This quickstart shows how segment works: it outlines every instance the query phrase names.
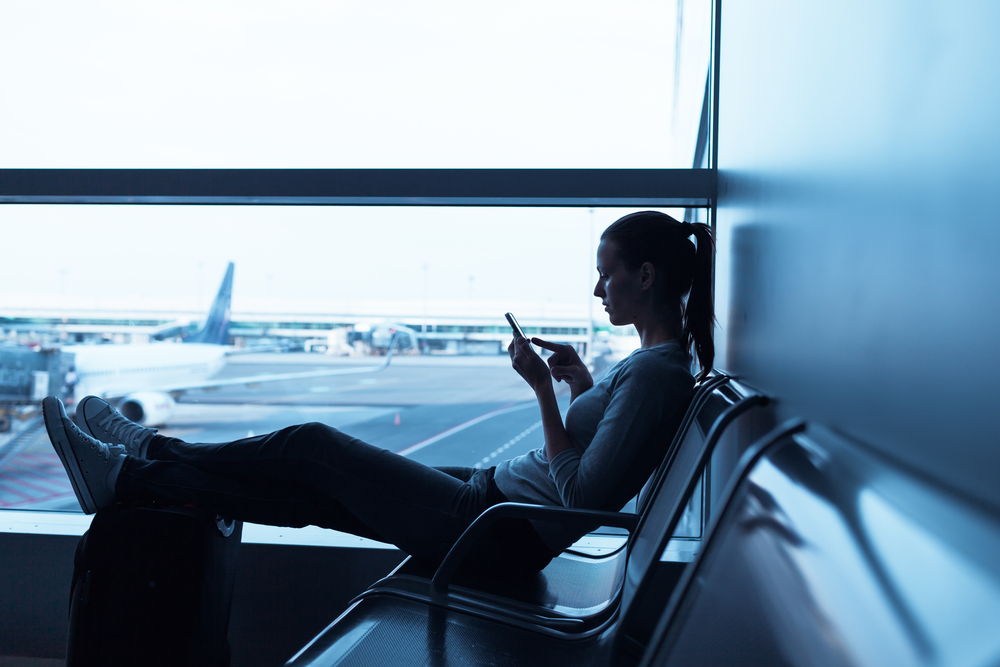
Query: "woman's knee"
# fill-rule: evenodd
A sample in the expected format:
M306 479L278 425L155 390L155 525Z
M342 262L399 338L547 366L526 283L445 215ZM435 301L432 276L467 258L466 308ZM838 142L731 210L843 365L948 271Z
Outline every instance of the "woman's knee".
M337 441L339 437L343 437L342 433L336 429L320 422L310 422L294 426L286 442L294 457L308 458L310 454L317 450L326 448Z
M295 427L299 433L307 439L318 440L337 439L335 438L346 437L341 431L321 422L306 422Z
M333 464L343 456L345 448L351 446L359 441L331 426L318 422L310 422L294 427L294 431L287 439L287 458L291 459Z

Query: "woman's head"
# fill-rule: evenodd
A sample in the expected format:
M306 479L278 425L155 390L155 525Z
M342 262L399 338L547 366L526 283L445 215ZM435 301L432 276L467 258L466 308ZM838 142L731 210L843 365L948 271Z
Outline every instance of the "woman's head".
M698 223L682 223L665 214L654 211L643 211L623 216L603 232L598 253L598 269L601 275L595 293L607 306L612 323L617 325L633 323L644 308L657 308L672 323L686 349L696 351L702 370L702 378L711 369L714 359L714 303L712 289L712 268L714 252L714 241L710 226Z

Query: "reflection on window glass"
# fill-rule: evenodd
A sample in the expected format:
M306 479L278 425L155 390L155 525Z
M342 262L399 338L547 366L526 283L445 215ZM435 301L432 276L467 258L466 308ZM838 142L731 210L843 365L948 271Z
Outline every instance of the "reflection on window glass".
M48 394L63 397L70 406L88 393L112 397L131 417L193 442L230 440L306 421L322 421L374 444L432 465L489 466L543 445L538 408L532 392L510 367L506 349L511 336L503 313L513 311L528 334L577 346L597 374L638 346L634 332L613 329L592 291L597 276L593 260L600 232L627 209L299 207L11 206L0 207L6 253L0 268L0 507L78 510L73 492L40 422L39 400ZM565 409L569 392L557 389ZM231 297L226 275L232 262Z
M85 3L58 0L45 3L5 3L0 12L0 59L4 66L4 104L0 109L1 167L135 167L398 168L602 168L689 167L707 66L709 0L601 2L511 0L503 3L471 3L467 1L282 3L255 1L136 3L125 0Z

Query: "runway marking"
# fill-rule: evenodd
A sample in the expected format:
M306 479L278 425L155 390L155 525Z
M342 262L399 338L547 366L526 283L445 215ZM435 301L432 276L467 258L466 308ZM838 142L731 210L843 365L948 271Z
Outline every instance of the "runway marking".
M487 456L483 458L481 462L475 464L474 468L480 468L505 451L532 432L542 426L542 421L540 420L529 427Z
M436 435L410 446L396 452L398 455L406 456L427 446L435 443L447 437L491 418L514 411L537 406L536 402L526 402L518 405L513 404L499 408L469 420L463 423L448 429Z

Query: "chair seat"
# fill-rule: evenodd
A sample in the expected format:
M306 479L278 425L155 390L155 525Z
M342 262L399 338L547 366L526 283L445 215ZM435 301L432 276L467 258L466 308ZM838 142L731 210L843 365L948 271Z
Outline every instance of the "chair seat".
M556 558L542 571L530 577L499 578L458 572L449 589L450 604L478 608L506 607L515 613L548 616L554 619L578 619L587 621L573 626L581 631L597 626L610 614L621 588L627 556L623 541L621 548L598 559L565 553ZM429 587L435 566L412 558L407 560L390 575L374 584L366 594L390 593L430 602L434 600Z
M287 663L288 667L406 667L429 665L439 667L482 665L509 667L533 665L586 667L590 665L606 665L612 663L613 633L610 629L573 641L551 637L460 612L387 595L369 595L356 603Z

